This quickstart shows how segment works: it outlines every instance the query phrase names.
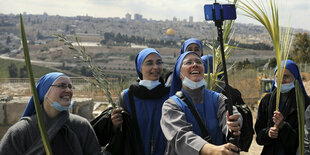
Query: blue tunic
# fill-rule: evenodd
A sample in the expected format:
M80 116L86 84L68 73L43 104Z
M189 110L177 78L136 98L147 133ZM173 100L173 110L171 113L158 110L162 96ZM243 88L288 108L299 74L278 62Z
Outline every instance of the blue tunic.
M217 116L218 108L218 101L219 93L205 89L204 90L204 104L194 104L206 128L209 135L212 139L212 143L216 145L220 145L223 144L223 134L220 127L219 126L219 122ZM185 102L183 102L180 98L175 95L171 97L178 105L185 114L187 121L192 124L194 133L198 135L203 138L204 138L197 122L194 116ZM190 98L187 96L185 92L183 92L186 96L189 101L192 102Z
M166 95L165 95L159 99L142 99L135 96L134 97L134 102L136 110L137 119L141 137L144 148L145 154L150 155L160 155L164 154L166 142L166 140L164 136L160 126L160 122L162 111L162 106L165 101L169 98L169 94L168 94ZM125 91L124 89L124 95L125 107L132 116L131 106L130 108L128 90L127 88ZM139 146L137 141L136 140L137 151Z

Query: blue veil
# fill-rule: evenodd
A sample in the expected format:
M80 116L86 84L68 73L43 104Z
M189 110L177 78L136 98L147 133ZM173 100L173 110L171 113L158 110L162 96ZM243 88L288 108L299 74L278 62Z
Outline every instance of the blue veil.
M203 48L201 42L197 39L193 38L189 38L191 39L186 40L182 45L180 52L180 55L184 53L185 51L186 53L186 48L191 44L195 43L195 44L199 45L201 52L201 57L203 54Z
M141 66L144 60L149 54L154 53L158 55L160 57L161 57L159 53L159 52L152 48L148 48L144 49L137 54L135 60L136 71L138 76L141 81L143 78L141 71Z
M298 67L294 61L288 59L286 63L286 69L288 69L294 76L296 80L298 80L304 94L307 96L307 94L304 87L301 77ZM276 88L275 85L275 78L274 78L271 91L272 91ZM277 68L276 66L274 74L277 72ZM284 62L282 60L282 66Z
M169 96L171 96L175 95L176 92L181 90L182 86L182 81L180 77L180 74L182 63L185 57L189 54L194 54L198 56L199 58L201 57L196 54L198 53L192 52L186 52L182 54L181 54L176 61L172 75L171 85L170 89L170 93Z
M37 84L36 89L37 91L40 104L42 104L44 102L44 98L50 87L54 82L55 81L61 76L66 76L65 74L58 72L51 72L53 73L49 73L41 77ZM36 113L33 96L32 96L22 116L22 117L29 116L30 116Z

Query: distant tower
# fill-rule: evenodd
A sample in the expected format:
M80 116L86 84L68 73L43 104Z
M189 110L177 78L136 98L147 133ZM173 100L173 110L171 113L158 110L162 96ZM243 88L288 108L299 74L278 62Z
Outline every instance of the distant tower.
M177 22L177 18L175 17L173 17L173 22Z
M131 20L131 14L127 13L125 16L126 20L129 21Z
M48 15L45 11L43 14L44 17L48 17Z
M191 22L192 24L193 20L193 16L189 16L189 22Z
M138 14L134 14L134 20L142 20L142 15Z

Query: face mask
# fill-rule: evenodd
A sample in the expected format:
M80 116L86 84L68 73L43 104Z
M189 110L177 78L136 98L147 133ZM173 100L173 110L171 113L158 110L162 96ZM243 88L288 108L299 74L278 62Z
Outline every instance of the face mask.
M286 84L282 84L281 87L281 93L287 93L288 92L295 87L294 85L294 81L290 82L292 83ZM277 87L277 83L275 83L275 87Z
M186 77L185 77L183 81L183 84L189 88L193 90L201 87L206 85L206 83L204 79L200 80L202 81L196 82L195 82L191 80Z
M157 81L147 80L141 80L139 83L139 85L146 87L148 90L151 90L161 84L157 79Z
M61 112L62 111L67 111L73 106L74 102L75 101L71 101L70 105L67 107L65 107L61 105L57 102L56 101L52 104L50 105L56 109L56 110Z

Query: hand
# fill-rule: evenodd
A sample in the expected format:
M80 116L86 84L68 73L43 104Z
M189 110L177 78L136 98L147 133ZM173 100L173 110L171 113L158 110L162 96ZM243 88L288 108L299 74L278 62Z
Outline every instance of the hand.
M119 107L115 109L114 109L111 114L111 118L113 126L113 131L116 132L119 127L120 127L123 122L121 111L123 111L123 108Z
M278 128L276 127L272 127L269 129L268 136L273 139L279 138L278 137Z
M238 120L240 116L239 114L236 114L229 116L228 110L226 113L226 117L228 128L229 130L233 132L233 134L237 136L238 135L240 134L240 128Z
M204 145L200 151L200 155L238 155L238 153L231 151L234 150L239 150L240 152L240 149L236 146L230 143L225 144L218 146L208 143Z
M274 111L273 121L278 128L281 129L282 128L284 124L284 119L283 121L284 118L282 114L280 114L282 113L278 111Z

